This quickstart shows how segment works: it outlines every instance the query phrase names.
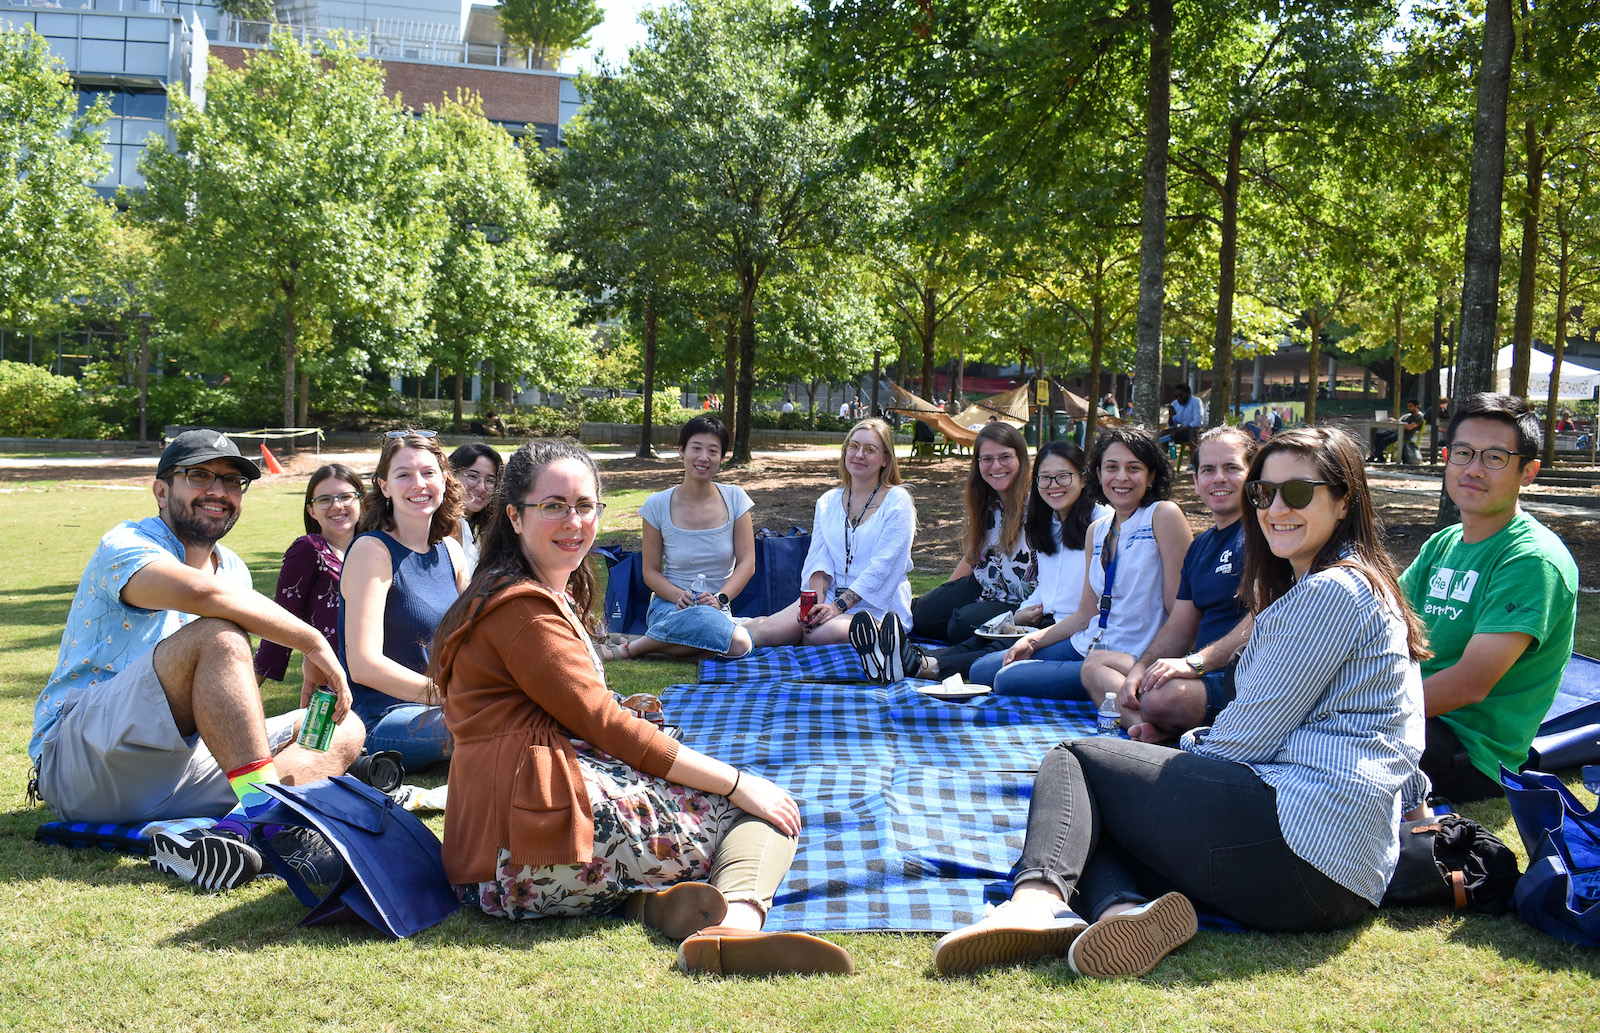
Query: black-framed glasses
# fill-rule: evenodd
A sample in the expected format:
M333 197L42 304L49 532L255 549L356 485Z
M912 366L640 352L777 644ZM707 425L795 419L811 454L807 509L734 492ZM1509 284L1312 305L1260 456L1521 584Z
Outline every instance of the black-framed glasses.
M1292 479L1277 483L1261 480L1251 480L1244 485L1246 496L1255 508L1264 510L1271 506L1275 497L1281 493L1285 505L1293 509L1303 509L1313 501L1316 486L1324 486L1333 483L1325 480Z
M334 504L349 505L357 502L362 498L359 492L343 492L336 494L327 494L315 496L311 501L313 508L320 510L327 510Z
M1039 473L1038 480L1041 487L1069 487L1076 475L1071 470L1057 474L1051 474Z
M1474 458L1479 458L1486 470L1499 470L1506 467L1515 453L1499 447L1489 447L1481 449L1475 449L1465 444L1454 444L1449 446L1446 452L1447 461L1452 465L1465 466L1470 465Z
M541 502L528 502L518 505L518 509L524 511L530 508L535 509L542 519L549 521L564 520L569 512L575 515L582 523L597 519L605 510L605 504L586 500L573 504L558 500L548 500Z
M387 431L384 436L391 439L397 439L412 436L427 438L434 438L438 436L438 431L427 429L406 428Z
M175 468L174 473L182 474L187 484L196 490L206 491L219 481L227 493L242 494L248 491L251 480L238 473L219 474L205 467L192 466Z

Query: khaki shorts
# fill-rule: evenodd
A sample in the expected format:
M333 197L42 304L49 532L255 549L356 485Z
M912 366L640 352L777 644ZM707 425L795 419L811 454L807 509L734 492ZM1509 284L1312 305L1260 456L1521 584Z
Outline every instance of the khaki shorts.
M153 650L113 677L69 694L60 717L43 742L40 760L40 794L57 814L70 821L136 823L165 819L225 815L238 803L228 780L199 736L181 736L154 668ZM302 710L266 719L269 746L274 754L290 742Z

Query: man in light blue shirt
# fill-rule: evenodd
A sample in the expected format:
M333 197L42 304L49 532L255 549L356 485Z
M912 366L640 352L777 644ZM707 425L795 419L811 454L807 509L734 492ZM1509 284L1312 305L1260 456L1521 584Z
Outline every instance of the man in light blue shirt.
M164 449L152 488L159 515L117 525L103 537L80 582L63 633L57 666L37 703L29 752L37 773L33 788L65 820L140 823L176 818L225 816L240 803L268 797L253 787L269 782L299 783L342 773L359 753L365 730L349 713L349 688L336 656L320 632L253 590L249 573L236 554L218 543L239 517L244 494L260 470L221 432L201 430L182 433ZM324 683L336 693L339 725L329 751L318 753L293 744L299 713L266 718L252 662L251 633L303 652L306 688ZM260 871L260 857L246 843L217 836L166 836L156 833L152 857L157 867L207 889L233 888Z

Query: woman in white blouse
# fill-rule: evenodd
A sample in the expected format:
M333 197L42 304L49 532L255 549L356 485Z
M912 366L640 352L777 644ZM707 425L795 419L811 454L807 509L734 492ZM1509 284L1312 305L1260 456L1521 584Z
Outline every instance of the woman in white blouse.
M876 621L891 615L903 625L910 622L911 591L908 579L916 520L914 501L901 483L891 428L881 419L869 418L854 424L841 450L839 487L826 492L816 503L811 544L801 575L801 587L816 592L816 602L802 619L799 600L779 612L746 625L755 645L836 644L847 640L852 617L863 612Z

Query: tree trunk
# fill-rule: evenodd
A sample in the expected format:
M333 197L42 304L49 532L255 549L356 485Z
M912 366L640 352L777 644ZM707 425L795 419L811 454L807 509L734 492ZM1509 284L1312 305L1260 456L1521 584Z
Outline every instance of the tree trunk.
M922 397L938 404L939 399L932 397L934 378L934 348L936 328L936 289L931 286L919 291L923 302L921 319L917 328L917 333L922 347L921 384Z
M463 366L466 358L462 357L458 362L457 367L453 374L452 381L453 407L453 417L452 426L458 432L464 427L464 384L465 380Z
M1167 209L1167 159L1170 131L1172 0L1149 0L1150 34L1146 116L1147 120L1146 143L1142 173L1141 250L1137 320L1134 394L1132 401L1135 421L1146 426L1160 426L1163 363L1162 358L1162 332Z
M1524 123L1524 140L1527 162L1527 196L1524 208L1518 289L1512 339L1513 353L1509 393L1519 397L1527 398L1535 303L1536 270L1538 261L1539 222L1545 157L1545 151L1534 117L1530 115Z
M294 426L294 409L296 378L297 328L295 306L295 289L292 284L285 287L285 324L284 337L285 361L283 419L285 428Z
M1455 392L1462 396L1492 389L1501 255L1502 194L1504 182L1508 93L1515 34L1510 0L1487 0L1484 28L1484 53L1478 86L1465 242L1465 262Z
M1454 398L1492 389L1499 292L1502 205L1505 165L1506 123L1510 73L1515 37L1510 0L1487 0L1484 28L1484 54L1479 77L1465 240L1465 260ZM1435 531L1459 521L1459 511L1441 486Z
M1403 356L1402 337L1404 305L1403 301L1396 301L1394 308L1394 323L1395 349L1393 369L1393 381L1391 389L1392 408L1391 413L1393 417L1398 419L1403 409Z
M1104 305L1102 296L1097 293L1091 298L1092 310L1090 331L1091 347L1089 379L1094 389L1088 399L1086 426L1084 439L1086 446L1091 446L1095 439L1098 420L1101 378L1103 374L1104 322Z
M1229 411L1233 360L1233 303L1236 286L1238 207L1240 188L1240 170L1244 132L1241 121L1236 118L1230 123L1226 172L1222 195L1222 221L1216 325L1214 338L1213 379L1207 426L1217 426L1223 422Z
M882 362L881 349L875 348L874 353L871 394L872 416L880 416L883 410L880 405L880 383L882 376Z
M298 428L309 427L309 370L302 364L297 374L298 382L298 389L296 403L296 410L297 420L290 426ZM297 439L289 438L293 451L293 442Z
M1310 334L1310 339L1307 347L1308 379L1307 395L1304 411L1304 421L1307 426L1313 426L1316 420L1317 390L1320 377L1320 336L1323 329L1332 318L1332 306L1319 318L1315 310L1306 310L1301 317L1306 321Z
M748 462L751 457L750 440L750 419L754 377L755 349L754 304L759 275L753 268L741 271L741 290L739 300L737 333L738 339L738 366L736 412L737 428L734 439L734 462ZM724 413L728 405L724 400Z
M721 406L722 418L732 436L738 434L737 414L729 405L727 399L736 397L739 351L739 333L740 329L736 315L729 313L728 318L724 346L724 381L723 400Z
M657 313L654 298L650 297L644 302L644 354L643 409L640 439L636 456L641 459L654 458L653 439L653 401L657 344Z
M962 403L959 401L964 399L964 346L960 346L953 360L954 372L951 389L952 397L958 399L958 405Z
M1558 286L1557 292L1555 334L1552 362L1545 415L1543 463L1548 466L1553 465L1555 445L1555 423L1557 419L1560 372L1564 356L1565 340L1568 332L1570 277L1570 234L1562 230L1560 240L1557 264Z

